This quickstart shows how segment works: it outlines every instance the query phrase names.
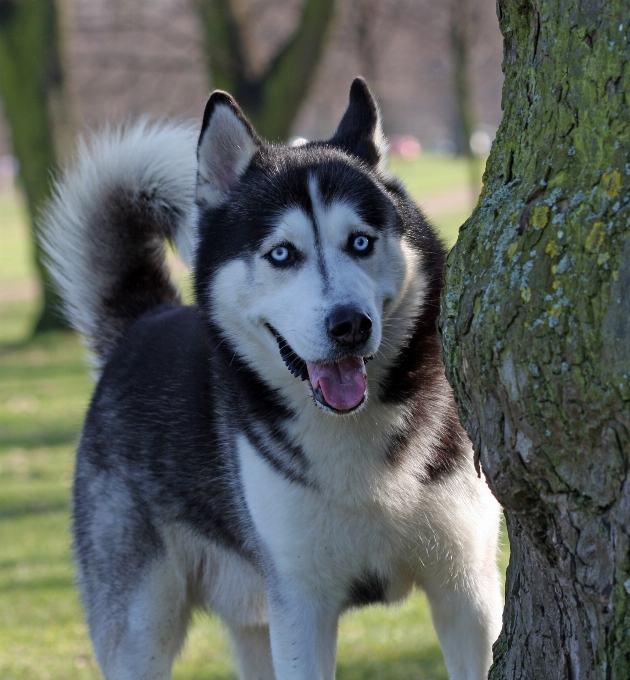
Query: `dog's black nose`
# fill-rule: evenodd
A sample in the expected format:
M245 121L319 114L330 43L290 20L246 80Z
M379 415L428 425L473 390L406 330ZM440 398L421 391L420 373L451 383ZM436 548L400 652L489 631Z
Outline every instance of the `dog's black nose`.
M365 314L352 307L346 306L341 306L333 310L326 320L327 326L327 332L330 338L337 344L347 347L352 347L366 342L370 336L372 324L371 319Z

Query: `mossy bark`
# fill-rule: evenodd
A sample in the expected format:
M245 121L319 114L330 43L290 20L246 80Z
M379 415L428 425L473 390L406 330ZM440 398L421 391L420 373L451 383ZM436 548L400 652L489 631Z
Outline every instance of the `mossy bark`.
M630 483L628 468L630 441L630 136L629 10L626 0L498 0L498 14L504 42L503 120L487 165L481 197L448 260L440 321L448 375L489 484L505 509L512 552L507 577L504 628L495 648L495 663L489 676L493 679L550 679L627 680L630 676Z
M273 141L286 139L301 104L308 91L313 75L323 53L327 36L334 12L335 0L305 0L299 25L293 35L261 74L252 74L243 40L244 33L238 23L231 0L195 0L203 26L209 72L214 87L230 92L243 108L262 137Z
M50 179L51 171L66 153L72 142L73 123L64 66L61 36L61 0L0 0L0 94L3 100L5 114L10 128L13 151L19 163L21 179L31 220L36 268L43 285L43 306L33 331L38 332L66 326L60 311L59 299L52 286L49 275L42 262L42 252L38 244L36 219L39 209L50 194L51 186Z

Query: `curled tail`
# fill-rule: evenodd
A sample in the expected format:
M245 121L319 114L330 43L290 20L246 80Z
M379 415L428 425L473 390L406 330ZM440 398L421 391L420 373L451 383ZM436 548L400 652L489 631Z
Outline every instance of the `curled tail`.
M193 128L172 123L152 124L143 122L125 129L109 130L80 146L77 163L65 172L56 184L53 198L42 217L42 244L47 254L49 268L64 302L64 311L70 323L85 336L99 363L104 362L133 321L145 312L163 303L180 303L180 297L170 278L165 259L165 239L175 240L184 259L191 254L194 237L191 217L195 184L197 135Z

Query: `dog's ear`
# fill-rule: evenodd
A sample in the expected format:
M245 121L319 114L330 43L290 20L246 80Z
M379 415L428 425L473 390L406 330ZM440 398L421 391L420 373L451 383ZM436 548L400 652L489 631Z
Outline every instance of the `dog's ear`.
M387 159L387 144L382 129L381 118L377 103L363 78L357 77L351 85L348 107L334 135L328 142L342 149L347 152L360 158L372 166L384 166Z
M214 91L206 104L197 150L198 165L196 193L198 202L213 207L219 204L238 181L262 143L252 126L236 102L228 93L221 91Z

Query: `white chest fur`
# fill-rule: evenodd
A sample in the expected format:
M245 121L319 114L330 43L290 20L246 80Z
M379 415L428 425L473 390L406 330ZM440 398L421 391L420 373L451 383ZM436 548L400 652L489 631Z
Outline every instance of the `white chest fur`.
M343 496L336 499L285 479L264 461L244 436L237 442L246 501L264 553L276 570L286 576L308 582L317 590L322 589L342 607L352 583L366 574L379 574L388 585L385 596L388 601L398 600L410 590L414 579L414 567L408 553L417 553L418 545L433 542L409 521L408 508L399 507L398 514L369 496L360 504L355 496L344 502ZM410 550L410 543L416 544L416 550Z

